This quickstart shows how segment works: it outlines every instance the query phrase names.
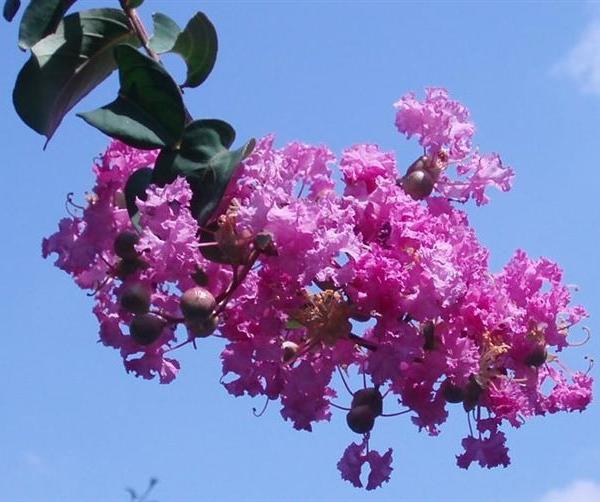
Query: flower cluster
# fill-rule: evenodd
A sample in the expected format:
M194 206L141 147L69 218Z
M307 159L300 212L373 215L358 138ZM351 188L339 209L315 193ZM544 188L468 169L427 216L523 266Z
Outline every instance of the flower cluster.
M426 152L401 174L396 155L369 143L347 148L336 162L344 182L338 191L333 176L336 158L326 147L293 143L277 149L271 136L263 138L239 168L212 220L200 228L188 209L192 194L184 178L162 188L151 186L137 203L140 217L137 231L131 224L124 202L124 184L133 170L153 164L156 156L114 142L95 167L97 182L85 208L60 222L59 231L43 242L43 255L58 254L56 265L73 276L79 287L94 290L101 343L119 349L127 371L147 379L158 376L161 383L170 383L180 370L174 352L206 336L224 338L222 384L234 396L261 396L281 403L281 416L299 430L311 431L314 422L331 420L334 408L344 408L349 429L363 438L347 447L338 465L342 478L361 488L362 465L369 464L368 491L390 480L392 449L382 455L369 447L376 422L405 414L421 430L436 436L454 404L463 411L468 432L456 464L466 469L474 461L487 468L510 463L502 426L520 427L529 417L562 411L582 411L591 400L591 379L586 373L573 372L562 365L557 354L569 346L568 331L588 315L582 307L570 305L570 291L562 282L561 269L547 259L532 259L520 250L498 274L488 271L488 252L478 241L465 213L454 205L472 198L477 205L488 202L487 188L509 189L514 173L494 154L480 154L472 145L474 127L464 106L450 99L444 89L431 88L422 102L410 93L396 102L396 126L409 137L415 136ZM352 391L346 376L362 374L364 388ZM343 397L344 387L351 396L346 404Z

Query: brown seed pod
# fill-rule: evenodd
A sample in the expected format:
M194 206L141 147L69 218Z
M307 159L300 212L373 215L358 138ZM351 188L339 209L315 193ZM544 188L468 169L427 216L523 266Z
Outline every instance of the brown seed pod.
M529 366L536 367L536 368L542 366L546 362L548 355L546 348L540 345L538 345L532 349L526 357L524 363Z
M123 309L135 314L143 314L149 311L151 300L151 293L149 289L146 285L139 283L133 283L125 287L121 293L120 298L120 304Z
M383 396L377 388L373 387L369 388L361 389L355 392L351 404L351 408L355 408L361 406L368 406L374 415L375 416L381 415L383 411Z
M409 167L407 170L406 175L408 175L416 171L424 171L428 170L431 164L431 159L427 156L423 155L415 160Z
M290 341L284 341L282 344L282 361L286 363L290 362L295 358L297 354L299 349L299 345L294 342Z
M346 415L347 424L352 431L358 434L364 434L371 431L374 425L375 419L376 416L368 405L361 405L353 408Z
M115 239L113 247L116 254L125 260L136 260L138 256L135 246L139 241L139 235L133 231L124 231L119 233Z
M483 390L482 386L478 383L475 377L472 374L464 390L463 406L466 412L470 411L475 408L478 403Z
M400 179L400 184L406 193L415 200L421 200L429 196L433 190L435 182L432 176L426 170L415 170L409 173Z
M218 326L219 321L217 316L211 316L206 319L186 321L186 327L190 336L200 338L205 338L213 334L216 330Z
M189 289L180 297L180 308L186 320L193 321L205 321L212 313L216 306L216 301L213 295L203 287L198 286Z
M273 241L273 236L269 233L265 232L261 232L255 236L254 243L255 248L264 254L268 256L277 256L278 254L277 250Z
M464 390L460 387L456 385L451 383L449 380L445 380L441 387L442 394L445 400L449 403L458 403L462 402L465 396Z
M151 344L159 338L165 325L165 321L156 315L147 313L145 314L135 316L130 325L130 335L138 344L146 346Z
M435 333L435 323L432 321L428 321L421 323L420 328L423 335L424 339L423 349L427 351L431 351L435 349L436 344Z
M141 269L147 267L147 263L137 257L133 259L122 259L117 265L114 270L114 274L119 278L124 279L129 276Z

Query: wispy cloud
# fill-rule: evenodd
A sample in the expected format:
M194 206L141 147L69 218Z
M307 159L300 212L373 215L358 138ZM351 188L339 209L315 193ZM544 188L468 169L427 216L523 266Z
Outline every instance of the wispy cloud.
M585 30L576 44L553 68L553 72L557 75L564 76L574 80L580 90L587 93L600 94L600 17L596 11L592 20Z
M541 498L539 502L600 502L600 483L586 480L577 480L563 488L552 490L547 493Z

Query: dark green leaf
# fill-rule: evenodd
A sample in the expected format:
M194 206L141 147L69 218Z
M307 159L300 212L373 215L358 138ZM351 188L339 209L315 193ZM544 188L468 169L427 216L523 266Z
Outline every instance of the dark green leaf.
M215 63L218 47L217 35L214 26L203 13L197 13L188 23L182 32L176 23L164 14L154 14L155 34L151 42L153 48L157 53L172 52L181 55L187 66L187 77L181 87L196 87L204 82L212 70Z
M202 129L209 129L215 131L219 136L221 145L226 148L230 148L235 139L235 131L231 125L224 121L217 119L205 119L192 122L186 126L183 138L182 149L185 149L188 144L192 145L200 143L195 136L198 134L203 135Z
M144 0L126 0L126 7L130 9L138 8L139 7L143 4Z
M25 10L19 28L19 47L25 50L30 48L45 37L50 34L55 32L67 10L74 4L76 0L32 0Z
M154 149L162 147L166 144L163 138L169 138L168 133L164 131L161 123L155 120L153 116L145 112L130 101L118 97L115 101L98 109L88 112L78 113L77 115L82 118L89 124L106 134L136 148L145 149Z
M11 22L19 9L21 4L20 0L5 0L3 11L3 16L7 22Z
M255 142L252 140L239 149L234 151L223 151L211 158L206 169L198 170L187 176L188 181L193 192L191 207L192 213L200 225L204 225L210 218L218 206L224 194L229 183L241 161L249 154L254 147Z
M229 124L217 119L209 119L195 121L187 125L184 131L180 145L177 149L163 148L156 162L153 182L161 186L173 181L178 174L186 176L200 170L208 169L212 158L218 154L227 151L227 147L231 146L235 138L235 132Z
M140 219L139 210L136 203L136 199L147 200L146 190L152 183L152 168L141 168L131 174L125 186L125 197L128 213L135 228L139 231L140 229L139 221Z
M118 65L121 85L118 98L112 103L95 111L79 114L82 118L108 135L142 148L151 148L174 145L180 141L184 129L185 119L185 110L178 86L160 64L140 53L130 46L122 45L115 48L115 57Z
M118 43L139 44L136 36L132 33L126 15L119 9L95 9L69 15L59 25L55 33L48 36L32 47L32 56L19 73L13 93L13 103L18 114L29 127L50 139L68 111L101 82L117 67L113 55L113 49Z
M152 15L154 26L154 33L149 42L150 48L159 54L165 53L171 51L174 47L181 32L181 30L177 23L169 17L161 13L156 13Z

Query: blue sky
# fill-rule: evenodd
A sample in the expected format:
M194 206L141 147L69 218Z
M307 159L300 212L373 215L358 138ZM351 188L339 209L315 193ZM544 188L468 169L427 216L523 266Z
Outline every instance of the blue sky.
M375 493L356 490L340 479L335 464L354 436L346 427L343 413L335 414L331 424L317 425L313 434L294 431L273 406L258 420L251 411L264 403L230 397L220 385L219 340L209 340L197 351L182 351L182 373L170 386L139 380L124 372L118 353L97 344L97 326L91 312L91 300L39 253L41 239L55 230L67 191L82 195L92 187L91 160L106 147L107 139L70 115L45 153L42 138L26 128L13 111L10 96L16 74L26 57L16 49L16 26L1 24L0 41L3 47L0 98L3 163L1 210L4 232L0 263L3 330L0 363L0 501L127 501L126 486L142 489L151 475L160 478L153 497L161 501L345 501L350 500L596 502L600 500L600 408L595 402L586 413L538 418L508 434L513 463L508 469L462 471L454 465L466 429L462 413L453 414L438 439L419 434L406 417L380 422L375 438L376 446L395 448L393 480ZM394 131L392 102L408 91L441 84L470 108L478 130L476 140L484 151L498 151L517 172L515 188L507 194L494 193L491 205L469 212L482 241L492 250L492 268L499 269L517 247L558 261L564 266L566 282L580 286L574 300L587 306L592 316L587 324L596 336L583 348L570 350L565 362L575 369L585 369L584 356L599 354L600 277L598 226L600 79L600 8L589 3L496 2L211 2L146 0L143 12L163 11L183 24L199 8L216 24L220 39L220 55L213 74L202 88L185 93L194 115L230 120L242 138L276 132L279 144L295 139L329 145L337 152L357 142L373 142L396 151L400 160L411 163L418 149ZM76 108L83 112L110 101L117 87L114 79ZM85 0L77 3L86 8L103 4ZM180 62L170 59L177 73L183 71Z

